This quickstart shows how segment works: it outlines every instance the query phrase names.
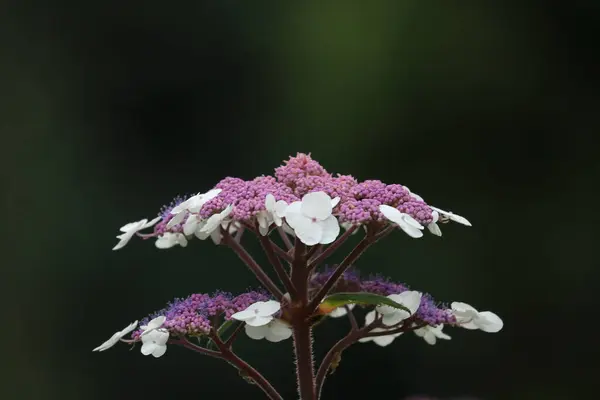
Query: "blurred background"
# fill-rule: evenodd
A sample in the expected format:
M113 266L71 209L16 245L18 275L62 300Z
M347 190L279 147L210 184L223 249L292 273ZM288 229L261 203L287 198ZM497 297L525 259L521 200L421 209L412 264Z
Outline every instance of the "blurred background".
M153 215L175 195L205 191L226 175L248 178L269 173L295 152L309 152L331 172L404 184L435 205L467 216L474 226L446 225L442 239L430 235L418 242L398 233L369 251L356 265L365 273L381 272L444 301L461 300L502 315L506 327L498 334L447 329L453 340L430 346L414 335L406 335L385 350L369 343L350 348L325 387L326 399L385 396L393 400L420 394L443 398L474 397L481 399L576 399L597 387L599 349L593 324L598 307L597 214L598 144L598 66L596 62L600 8L598 1L400 1L338 2L132 1L6 0L0 4L0 59L2 156L3 258L2 399L165 399L262 398L260 391L241 380L231 366L173 347L160 359L147 358L123 345L101 354L90 352L115 331L161 307L172 298L221 289L236 293L256 285L252 276L230 251L207 242L193 242L186 248L158 251L151 243L134 240L120 252L111 252L120 225ZM278 344L241 340L239 350L274 382L286 399L296 398L291 341ZM347 330L347 321L336 320L317 334L317 358Z

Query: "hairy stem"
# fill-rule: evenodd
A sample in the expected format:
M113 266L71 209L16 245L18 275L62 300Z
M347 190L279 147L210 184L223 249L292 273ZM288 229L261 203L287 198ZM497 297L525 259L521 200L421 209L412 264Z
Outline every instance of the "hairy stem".
M322 252L314 257L309 263L309 268L312 269L316 268L319 265L335 252L350 236L359 226L352 226L347 230L337 239Z
M292 299L296 299L297 295L296 289L287 273L284 269L280 261L276 255L273 247L272 242L269 238L265 236L259 235L259 239L264 250L277 275L287 291L290 295Z
M227 361L255 383L267 396L270 400L283 400L283 398L264 376L262 375L246 362L237 356L214 332L209 335L219 349L223 359Z
M284 231L283 227L280 226L276 228L281 238L288 250L291 250L294 246L291 241L287 233Z
M224 242L230 247L255 275L259 281L276 299L281 300L283 293L264 271L260 266L245 249L242 245L235 240L227 231L223 231Z
M296 370L300 399L305 400L316 400L316 392L312 348L312 329L308 322L304 321L300 324L295 324L293 333L294 345L296 360Z
M337 267L329 278L311 301L310 306L311 312L315 310L324 298L326 296L346 270L365 252L370 245L374 243L373 237L365 236Z

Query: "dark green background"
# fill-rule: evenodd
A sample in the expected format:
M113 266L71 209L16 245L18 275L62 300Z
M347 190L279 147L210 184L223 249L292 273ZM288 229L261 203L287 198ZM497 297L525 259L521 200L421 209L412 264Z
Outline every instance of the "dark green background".
M329 171L405 184L435 205L470 218L473 228L447 225L442 239L429 235L417 242L398 232L372 250L357 264L365 273L381 272L446 301L461 300L498 313L506 323L500 334L449 330L454 339L432 347L410 334L383 350L372 344L351 348L326 386L327 398L380 397L398 399L416 393L450 396L466 394L488 399L573 399L593 388L597 374L597 269L598 89L597 49L599 5L597 1L380 1L358 2L110 1L2 1L0 8L0 45L3 232L2 399L206 399L235 397L261 398L258 390L244 383L229 366L173 347L158 361L121 346L99 355L90 351L115 331L176 297L218 288L238 292L256 283L231 252L207 242L192 242L188 248L159 251L150 243L135 240L121 252L111 252L119 226L130 221L152 216L176 194L205 191L226 175L248 178L269 173L292 153L311 152ZM281 388L286 400L295 398L291 341L277 345L244 340L239 350ZM317 357L346 330L346 321L336 321L318 335Z

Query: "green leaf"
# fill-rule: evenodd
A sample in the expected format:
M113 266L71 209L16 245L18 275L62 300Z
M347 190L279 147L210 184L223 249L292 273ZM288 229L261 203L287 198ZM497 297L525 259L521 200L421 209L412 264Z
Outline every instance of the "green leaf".
M379 306L384 305L403 310L411 314L411 311L403 305L392 300L387 297L365 292L342 292L333 294L325 298L319 307L319 308L323 313L327 314L336 308L350 304L372 305Z
M217 333L219 337L223 340L224 340L224 336L227 331L236 324L236 320L229 320L227 321L226 321L218 328ZM217 349L216 345L213 341L209 339L207 345L207 349L212 350Z

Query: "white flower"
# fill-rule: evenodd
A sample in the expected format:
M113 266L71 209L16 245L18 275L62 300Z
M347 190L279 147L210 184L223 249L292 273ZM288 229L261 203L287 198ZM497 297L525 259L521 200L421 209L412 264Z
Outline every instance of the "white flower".
M155 246L160 249L165 249L170 248L176 245L180 245L182 247L186 247L188 242L184 234L178 233L165 232L162 236L158 237L155 243Z
M332 214L333 204L337 204L337 200L333 200L324 192L313 192L305 195L300 202L293 202L288 207L285 215L286 221L294 231L296 236L306 245L324 244L328 244L334 241L338 236L340 229L338 221Z
M258 327L266 325L274 319L273 315L277 313L280 309L280 303L274 300L270 300L265 302L261 301L254 303L244 310L236 313L231 316L231 318L241 321L246 322L247 325Z
M292 330L288 324L279 319L274 319L266 325L258 326L253 326L246 324L245 327L245 331L248 337L255 340L260 340L264 338L271 342L278 342L290 338L292 334Z
M480 312L468 304L461 302L452 302L451 307L457 320L461 327L468 329L479 329L485 332L492 333L500 331L503 327L503 321L495 313L488 311Z
M442 332L443 326L445 325L441 324L435 327L428 325L417 329L413 331L417 336L422 337L427 343L431 345L435 345L437 339L451 340L450 336Z
M141 337L153 331L154 330L161 328L165 321L166 321L166 317L164 316L159 316L149 321L147 325L143 325L139 328L144 332L141 333Z
M135 321L122 330L114 333L112 337L99 346L92 350L95 351L100 351L98 352L104 351L112 347L122 338L129 333L134 330L138 323L138 321Z
M148 222L147 218L139 221L129 223L121 227L119 231L124 232L116 237L121 241L111 250L117 250L123 248L138 231L145 229L154 225L162 218L158 217Z
M384 347L392 343L394 339L402 334L402 332L398 333L387 335L368 337L366 337L359 339L359 342L364 343L371 341L380 346ZM374 310L370 312L365 316L365 326L371 324L375 319L376 311ZM385 332L387 329L379 328L374 328L369 332L372 333Z
M404 310L385 305L376 307L376 311L383 315L382 321L384 325L389 326L395 325L413 315L419 308L422 296L422 293L415 291L406 291L399 294L387 295L388 298L404 306L410 310L410 314Z
M467 226L472 226L470 222L465 218L459 215L446 211L440 209L432 206L430 206L431 209L438 212L440 214L448 219Z
M205 203L216 197L223 189L213 189L203 194L199 193L191 197L174 207L174 208L169 212L175 216L167 223L167 228L171 228L176 225L182 222L187 212L192 213L198 213Z
M226 208L219 213L211 215L206 221L204 225L199 229L198 233L209 235L215 230L219 231L221 226L227 219L233 210L233 206L229 204Z
M442 236L442 232L437 223L439 219L439 213L436 211L432 211L432 222L427 225L428 230L433 234L438 236Z
M333 310L329 313L327 314L329 317L336 318L342 317L347 315L348 312L345 306L341 306L343 307L338 307ZM347 306L351 311L355 306L355 304L348 304Z
M167 348L166 344L169 338L169 331L162 329L151 330L147 335L141 335L142 346L141 349L141 353L146 356L152 354L156 358L160 357L165 354Z
M410 215L402 212L395 208L387 205L380 205L379 208L380 212L389 220L396 224L405 232L410 236L414 238L419 238L423 236L422 230L424 229L422 225Z
M260 212L256 216L257 220L259 224L259 230L260 234L264 236L268 233L269 227L274 222L278 227L282 226L282 219L285 215L288 205L284 200L275 201L275 197L270 193L266 195L265 202L265 210Z

